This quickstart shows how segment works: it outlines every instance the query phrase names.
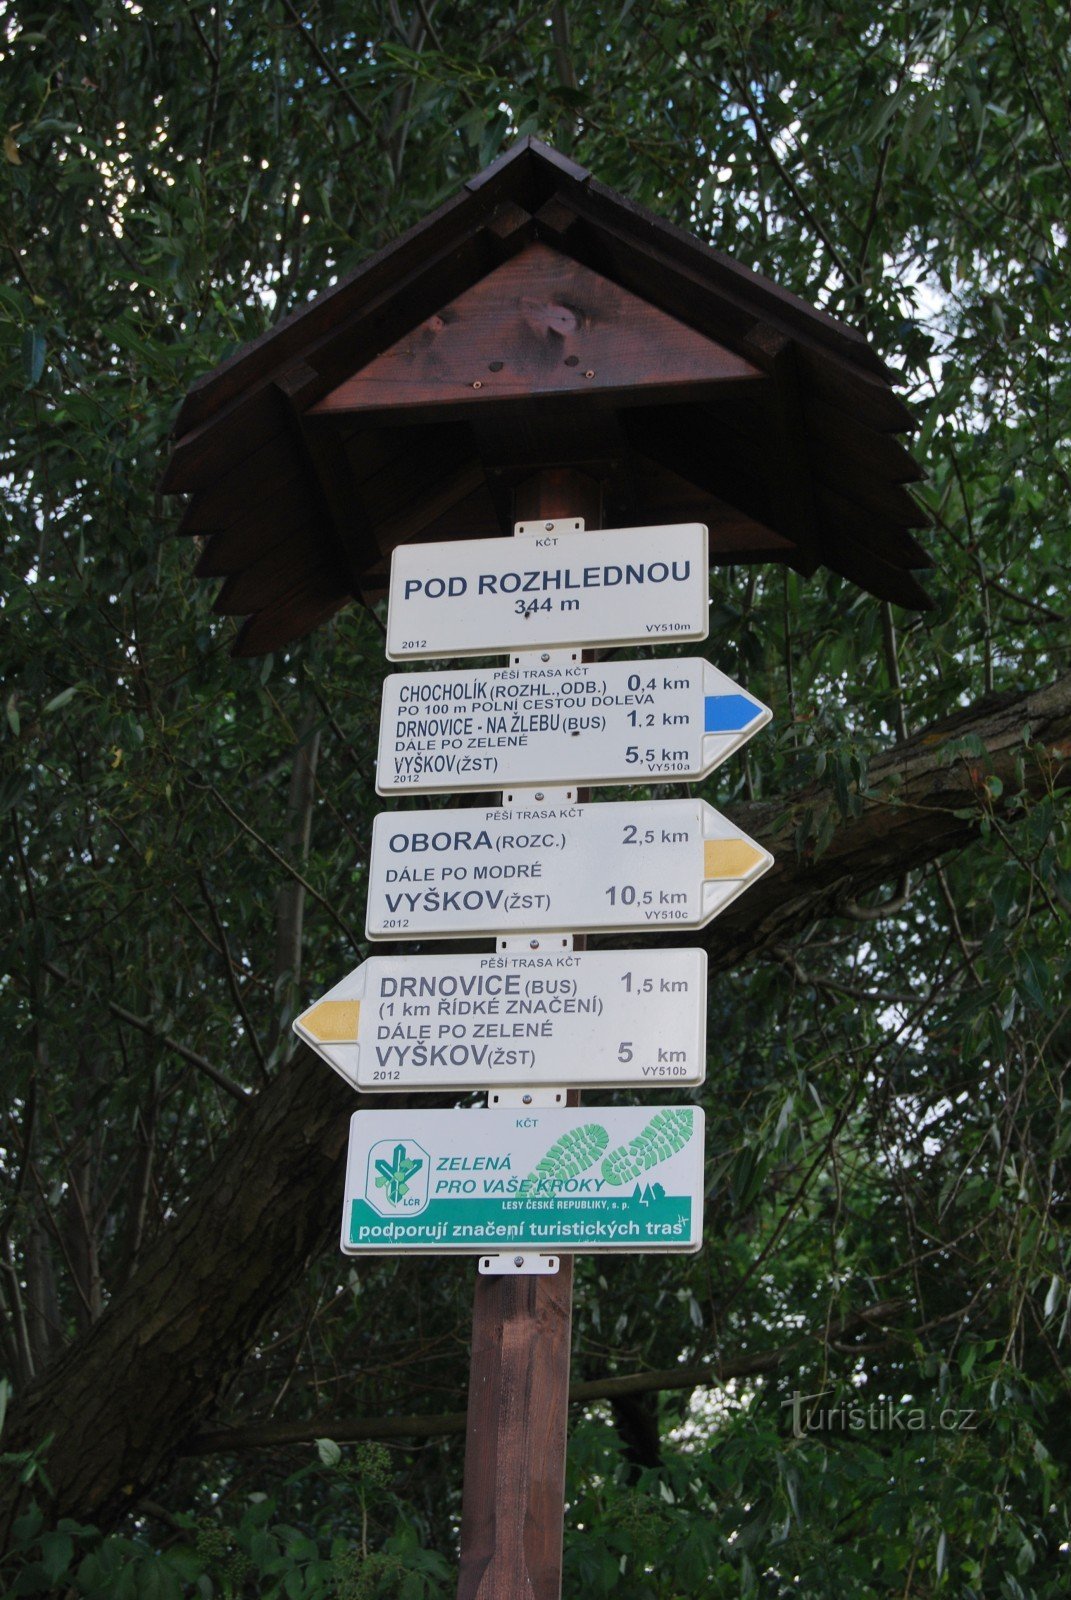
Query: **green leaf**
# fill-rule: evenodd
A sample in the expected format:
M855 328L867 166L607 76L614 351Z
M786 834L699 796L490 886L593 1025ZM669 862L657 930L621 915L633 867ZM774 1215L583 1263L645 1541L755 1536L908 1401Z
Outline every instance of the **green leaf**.
M43 1535L41 1541L42 1564L51 1583L56 1584L68 1569L74 1557L74 1541L67 1533L50 1532Z
M203 1570L204 1562L194 1547L190 1545L172 1545L163 1553L161 1558L184 1583L194 1583Z
M342 1459L342 1451L339 1445L328 1437L315 1439L316 1448L320 1460L324 1466L331 1468L337 1467Z
M28 1545L32 1542L43 1525L44 1520L43 1515L37 1505L33 1504L28 1510L16 1519L12 1526L12 1533L16 1542ZM7 1383L6 1379L2 1382Z
M164 1558L154 1556L139 1562L137 1569L137 1600L182 1600L182 1585L178 1576Z
M48 714L57 710L69 703L79 690L80 685L72 685L58 693L43 706L43 713Z
M1046 1317L1052 1316L1060 1302L1061 1294L1061 1280L1058 1274L1053 1274L1049 1285L1044 1304L1044 1313Z
M281 1552L278 1543L272 1535L264 1530L258 1529L251 1536L249 1548L251 1557L255 1564L263 1571L269 1568L278 1557Z
M45 336L40 329L29 328L23 333L22 348L23 371L28 386L33 387L39 382L44 369L47 347Z
M44 1594L50 1591L53 1586L41 1562L34 1562L22 1566L16 1575L14 1583L8 1593L13 1596Z

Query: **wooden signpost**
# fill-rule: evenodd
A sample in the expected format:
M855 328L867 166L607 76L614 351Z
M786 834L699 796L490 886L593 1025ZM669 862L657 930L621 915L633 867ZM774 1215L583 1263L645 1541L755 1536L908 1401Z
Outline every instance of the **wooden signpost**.
M908 530L926 520L902 487L921 473L897 435L912 423L866 337L608 189L574 161L526 137L413 229L195 384L183 406L163 488L191 494L181 528L200 542L199 575L223 578L215 609L245 618L234 649L247 656L287 647L356 596L373 603L390 584L387 655L402 664L509 652L506 663L395 674L385 692L376 785L385 796L502 791L495 810L393 811L377 823L369 911L373 939L496 936L487 956L372 957L297 1020L298 1034L357 1086L400 1092L486 1086L495 1110L435 1113L434 1138L417 1113L359 1113L348 1183L347 1249L384 1244L353 1232L426 1220L398 1248L440 1247L421 1233L436 1203L453 1207L435 1225L455 1229L465 1189L421 1196L425 1181L474 1182L486 1199L533 1208L537 1196L479 1189L496 1155L544 1176L604 1182L601 1198L620 1148L656 1149L646 1121L622 1135L569 1084L643 1085L633 1067L681 1066L683 1086L701 1077L700 975L669 973L651 952L586 952L577 929L701 927L766 867L765 853L694 799L594 806L582 785L686 783L709 773L766 722L767 711L709 664L695 659L591 661L582 651L697 641L707 636L707 563L783 562L806 576L822 564L887 602L929 608L912 570L932 563ZM512 1251L452 1233L446 1247L478 1252L458 1600L559 1600L572 1272L573 1237L542 1251L533 1231ZM472 1133L502 1112L566 1120L540 1154ZM576 1009L540 1013L539 974L569 971ZM521 981L500 990L483 980L499 972ZM658 1062L658 1036L683 1061Z
M695 1083L697 977L669 1007L653 952L629 952L626 973L592 963L575 928L698 928L764 869L764 854L696 801L593 806L581 784L660 784L700 779L764 724L767 711L705 661L582 660L584 648L650 647L707 637L706 565L776 562L808 575L823 565L888 603L930 608L912 570L933 564L908 530L926 522L904 488L922 473L896 435L914 424L865 336L597 182L594 174L533 138L523 138L425 219L195 384L182 407L163 489L190 493L182 530L200 542L199 576L223 579L215 610L244 618L234 652L251 656L285 648L357 596L372 604L391 586L386 655L404 664L502 651L504 664L399 673L387 683L378 759L378 792L394 796L502 791L494 813L395 811L377 825L369 927L374 939L494 936L503 971L538 982L535 960L568 954L584 1013L489 1010L518 992L470 988L475 957L371 957L298 1020L298 1031L344 1078L377 1091L486 1086L497 1110L446 1114L465 1134L519 1096L548 1118L578 1106L580 1083L629 1086L632 1065L658 1066L652 1038L663 1031ZM559 1597L573 1253L484 1249L478 1257L458 1600L555 1600ZM385 1224L406 1214L422 1179L407 1119L357 1165ZM627 973L653 987L610 1019L610 989ZM597 1109L584 1109L571 1133L593 1124L613 1136ZM432 986L420 997L391 990L409 980ZM527 826L553 843L515 843ZM605 1151L583 1173L601 1178Z
M387 1091L487 1088L487 1111L357 1111L351 1121L341 1245L346 1254L476 1254L477 1262L458 1600L557 1600L560 1587L573 1253L697 1250L702 1240L703 1114L695 1104L633 1109L579 1107L579 1086L697 1085L705 1073L705 958L701 950L586 952L586 931L703 926L771 865L770 855L702 800L590 803L580 785L705 775L769 720L769 711L703 660L584 663L582 646L706 636L706 528L700 525L583 534L581 517L519 525L514 541L464 541L396 550L391 575L386 648L392 659L512 652L505 668L393 675L382 702L378 789L391 795L485 788L493 776L507 785L496 808L384 812L375 819L368 872L367 931L369 939L497 937L491 955L372 957L295 1021L295 1031L355 1087Z

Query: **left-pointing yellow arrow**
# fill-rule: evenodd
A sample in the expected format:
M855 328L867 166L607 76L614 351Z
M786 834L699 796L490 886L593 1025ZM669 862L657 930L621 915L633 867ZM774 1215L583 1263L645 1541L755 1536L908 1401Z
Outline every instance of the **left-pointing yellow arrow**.
M737 880L747 877L754 868L764 861L765 853L746 839L726 839L708 840L704 842L704 879L708 881L720 879Z
M325 1000L312 1008L300 1020L301 1026L320 1042L356 1042L358 1037L358 1027L360 1011L360 1000L337 1001Z

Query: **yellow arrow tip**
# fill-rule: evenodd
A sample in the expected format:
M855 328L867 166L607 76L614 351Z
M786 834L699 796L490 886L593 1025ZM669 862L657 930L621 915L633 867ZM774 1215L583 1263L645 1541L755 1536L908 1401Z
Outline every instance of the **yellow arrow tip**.
M301 1026L320 1042L357 1042L360 1000L337 1001L323 1000L301 1018Z
M743 879L765 860L765 852L746 840L732 838L704 841L704 880L727 879Z

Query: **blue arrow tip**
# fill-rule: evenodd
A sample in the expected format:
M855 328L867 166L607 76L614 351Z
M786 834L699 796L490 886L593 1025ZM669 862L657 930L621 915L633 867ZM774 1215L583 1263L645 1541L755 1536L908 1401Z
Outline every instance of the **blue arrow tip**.
M704 727L706 733L726 733L742 731L761 714L761 707L749 698L740 694L705 696L705 720Z

